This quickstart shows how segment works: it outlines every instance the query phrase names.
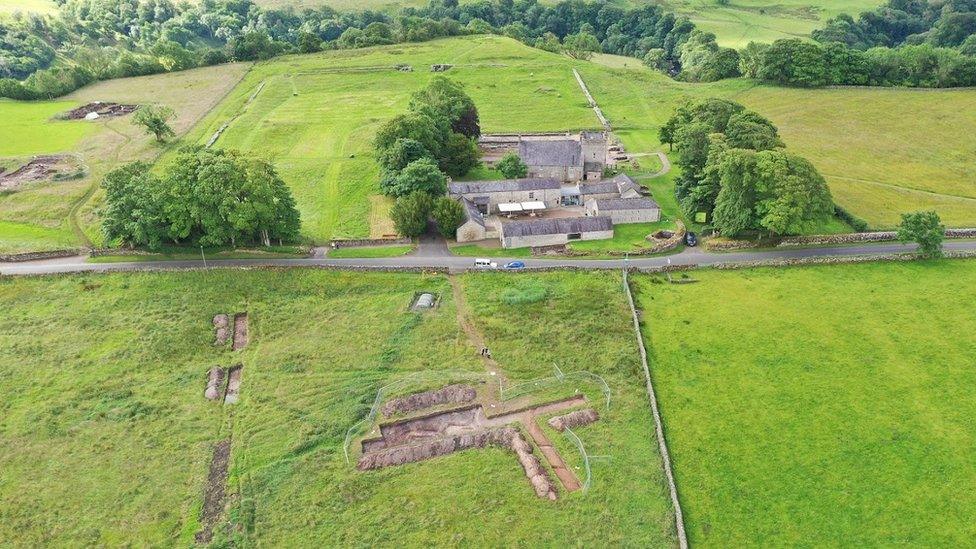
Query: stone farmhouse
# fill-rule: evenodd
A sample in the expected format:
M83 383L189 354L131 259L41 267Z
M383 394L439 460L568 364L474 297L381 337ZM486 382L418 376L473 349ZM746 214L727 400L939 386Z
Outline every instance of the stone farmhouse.
M550 178L529 178L516 180L453 182L449 183L449 194L463 203L466 221L457 229L456 238L459 243L499 239L504 248L554 246L577 240L609 239L614 236L614 224L652 222L659 221L661 214L658 204L644 195L647 191L626 175L619 175L613 178L591 183L566 183Z
M484 160L489 166L493 166L508 153L516 153L528 167L528 178L553 179L562 182L596 181L601 179L608 164L609 149L607 136L602 132L582 132L577 134L537 134L523 135L501 134L481 136L479 143Z

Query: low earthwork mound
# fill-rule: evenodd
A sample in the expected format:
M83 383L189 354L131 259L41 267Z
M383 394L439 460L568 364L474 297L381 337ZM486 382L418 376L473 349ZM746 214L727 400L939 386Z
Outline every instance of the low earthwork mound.
M561 432L568 428L574 428L588 425L599 420L599 414L592 408L582 410L578 410L564 415L554 417L548 420L548 424L554 429Z
M394 415L403 414L425 409L444 404L464 404L474 401L477 396L476 390L469 386L461 384L455 384L440 389L416 393L391 400L382 406L381 410L384 416L389 417Z
M128 115L135 111L138 107L138 105L121 104L112 102L93 102L64 113L63 118L69 120L94 119L104 117L116 117Z
M224 382L226 377L224 369L219 367L215 367L210 370L208 374L208 382L205 391L205 397L209 400L219 400L224 394L225 385Z
M14 171L6 172L0 167L0 191L13 190L23 185L34 182L53 180L57 181L84 177L85 169L77 158L71 155L44 155L35 157L27 163Z
M226 344L230 337L229 324L230 320L228 314L218 314L213 317L212 321L215 331L215 337L214 346L222 346Z

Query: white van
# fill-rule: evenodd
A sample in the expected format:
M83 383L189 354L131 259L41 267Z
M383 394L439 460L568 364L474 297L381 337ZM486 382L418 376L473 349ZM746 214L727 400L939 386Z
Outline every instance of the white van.
M475 265L474 263L475 268L484 269L492 269L497 268L497 263L493 262L488 259L479 258L475 260Z

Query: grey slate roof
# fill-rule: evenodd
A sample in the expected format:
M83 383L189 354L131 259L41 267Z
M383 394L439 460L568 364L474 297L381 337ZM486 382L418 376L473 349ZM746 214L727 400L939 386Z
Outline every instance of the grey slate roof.
M582 166L582 155L581 144L575 140L568 139L566 140L522 140L519 145L519 155L525 164L529 166L549 167L553 166L566 167Z
M600 216L587 217L559 218L547 219L525 220L502 223L502 229L503 237L518 237L593 232L614 230L610 217Z
M561 183L553 179L530 178L526 179L482 181L460 182L451 182L449 185L449 193L454 195L492 193L497 192L530 191L556 189L561 188Z
M616 184L618 189L621 194L628 190L633 190L639 193L643 188L629 176L625 174L620 174L611 179Z
M580 195L605 194L619 194L619 190L617 184L611 180L605 180L597 183L585 184L580 184Z
M466 221L473 221L484 228L485 226L485 221L483 216L475 204L466 198L462 198L461 200L463 207L464 205Z
M638 210L659 209L658 204L653 200L649 198L631 198L627 199L621 198L615 199L599 199L595 201L596 209L600 211Z

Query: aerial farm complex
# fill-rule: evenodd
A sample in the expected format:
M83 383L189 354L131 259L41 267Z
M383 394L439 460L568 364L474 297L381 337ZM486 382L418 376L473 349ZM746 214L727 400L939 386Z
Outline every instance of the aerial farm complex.
M516 153L528 167L528 177L523 179L453 182L449 186L449 194L464 203L465 221L457 230L456 241L462 243L498 238L504 248L559 246L575 240L595 240L612 238L616 224L656 222L661 219L661 209L646 189L624 174L604 179L604 174L613 164L616 151L608 146L608 137L602 132L583 132L576 134L490 135L481 137L480 142L486 164L491 165L508 153Z

